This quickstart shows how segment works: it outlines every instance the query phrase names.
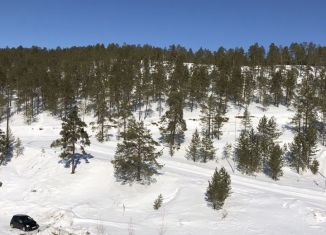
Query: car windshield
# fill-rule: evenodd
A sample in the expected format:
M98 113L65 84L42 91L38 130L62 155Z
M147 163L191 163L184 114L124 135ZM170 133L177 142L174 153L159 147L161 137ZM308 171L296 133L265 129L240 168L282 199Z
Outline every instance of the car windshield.
M28 216L23 216L25 217L21 217L21 219L24 223L33 222L33 219L32 218Z

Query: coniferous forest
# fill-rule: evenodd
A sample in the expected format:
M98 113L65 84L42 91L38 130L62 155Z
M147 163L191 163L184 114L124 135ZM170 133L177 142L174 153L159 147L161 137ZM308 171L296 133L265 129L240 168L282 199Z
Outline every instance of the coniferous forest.
M216 149L213 144L214 140L219 140L223 135L222 126L229 120L225 115L230 104L244 109L241 119L243 127L233 151L232 145L225 146L224 157L229 162L231 155L239 172L250 175L262 172L277 181L283 174L282 168L286 161L298 174L308 169L317 175L319 164L314 157L318 143L326 146L326 48L310 43L294 43L284 47L271 44L267 49L256 43L247 50L240 48L226 49L221 47L214 51L203 49L193 51L178 45L173 45L168 48L160 48L147 45L142 46L110 44L107 46L100 44L93 46L49 49L36 47L28 48L21 47L0 49L0 121L7 123L7 130L0 130L0 164L5 165L13 154L19 155L24 150L19 139L15 140L10 131L10 117L16 113L22 114L26 123L31 124L36 121L39 113L46 112L62 120L61 138L53 142L52 147L62 147L61 157L71 162L71 173L76 173L75 150L79 142L84 155L84 146L90 145L89 136L85 129L88 125L79 118L80 113L93 115L94 122L90 123L94 135L99 142L110 141L109 129L118 128L122 142L118 144L115 159L111 161L114 166L116 180L124 182L152 182L152 177L163 167L156 160L163 153L155 149L160 143L169 149L169 153L172 157L184 142L187 123L184 117L184 111L200 110L200 122L202 128L195 131L185 157L189 160L205 163L216 159ZM252 126L249 108L250 103L258 103L265 107L283 105L295 109L292 124L295 135L292 144L283 147L276 141L280 134L274 118L265 116L259 120L258 126ZM220 209L230 190L230 177L223 167L220 171L216 170L207 190L206 198L214 209ZM161 118L158 124L161 136L157 141L153 139L150 132L141 121L155 113Z

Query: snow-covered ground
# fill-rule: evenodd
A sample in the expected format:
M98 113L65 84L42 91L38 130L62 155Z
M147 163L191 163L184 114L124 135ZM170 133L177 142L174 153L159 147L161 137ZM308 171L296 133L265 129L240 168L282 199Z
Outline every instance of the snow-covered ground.
M243 113L243 111L231 106L227 114L229 121L224 126L222 139L214 142L218 152L218 162L194 163L185 159L185 151L195 127L200 129L199 118L199 110L184 113L187 122L186 141L172 158L165 149L164 155L159 161L164 164L160 174L154 178L158 181L150 185L122 185L115 181L111 159L113 159L117 141L114 135L109 142L99 143L92 137L92 143L88 150L94 157L79 164L75 175L71 175L69 169L59 162L58 153L59 149L51 149L50 145L53 140L58 138L61 125L60 121L46 113L39 114L37 122L27 126L20 115L15 115L11 121L11 128L15 137L21 138L25 147L24 157L15 158L6 166L0 167L0 181L4 182L0 190L0 235L21 234L19 231L10 229L9 222L13 214L26 213L33 217L41 226L39 234L137 234L141 235L168 234L280 234L326 234L326 190L325 179L319 175L312 175L309 171L302 175L297 174L291 169L285 166L283 178L275 182L263 174L252 176L246 176L237 172L233 173L228 163L220 158L225 143L234 143L242 128L240 120L234 117ZM207 186L215 167L224 166L232 176L232 194L226 201L223 210L215 211L207 206L204 196ZM264 112L259 104L252 104L249 110L252 116L253 126L257 125L259 118L265 115L269 117L274 116L282 133L280 140L283 144L292 142L293 134L289 128L290 122L293 112L285 107L270 107ZM159 137L159 128L151 123L159 121L156 111L155 115L145 120L147 127L151 129L155 140ZM320 171L326 174L326 148L320 147L317 157L321 164ZM157 211L153 210L153 202L161 192L164 198L163 206ZM92 120L88 115L84 120L88 123ZM115 134L114 129L110 133Z

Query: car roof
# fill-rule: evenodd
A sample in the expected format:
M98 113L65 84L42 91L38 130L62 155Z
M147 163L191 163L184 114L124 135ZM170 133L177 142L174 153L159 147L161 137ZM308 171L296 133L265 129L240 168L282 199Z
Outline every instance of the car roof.
M12 217L30 217L28 215L22 214L17 214Z

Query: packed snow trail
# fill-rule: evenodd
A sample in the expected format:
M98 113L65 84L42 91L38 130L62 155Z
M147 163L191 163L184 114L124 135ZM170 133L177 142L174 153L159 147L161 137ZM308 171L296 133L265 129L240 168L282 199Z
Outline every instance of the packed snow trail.
M221 160L221 150L226 143L233 143L235 136L234 129L235 121L233 117L240 111L231 108L228 113L230 120L223 127L224 134L221 140L215 142L218 152L219 162L194 163L185 159L185 149L188 145L192 133L198 126L198 121L189 120L195 115L186 112L187 129L185 142L172 158L166 153L159 160L164 166L155 178L157 182L147 185L123 185L115 181L113 169L111 162L118 142L114 137L109 142L99 143L93 138L87 151L94 156L87 164L84 160L79 164L75 175L70 175L70 169L65 168L58 157L59 149L50 149L50 143L58 137L60 129L60 120L44 113L40 115L39 121L29 126L25 125L22 118L14 116L11 123L14 135L22 139L25 149L25 155L14 159L6 166L0 168L0 181L4 182L0 190L0 235L20 234L19 230L10 230L9 222L13 214L22 213L30 214L41 226L41 235L51 235L55 233L80 235L95 234L126 235L124 234L148 235L163 234L167 235L212 234L234 235L232 234L265 235L279 234L302 235L311 234L326 235L326 197L323 178L319 175L313 175L308 172L303 175L296 174L292 169L284 167L284 175L276 182L264 175L250 176L243 175L238 172L232 173L229 165L225 160ZM215 211L207 206L205 199L206 188L215 168L225 167L231 175L232 195L226 200L223 210ZM264 114L268 116L275 115L280 128L288 123L292 114L286 107L272 108L263 114L254 104L250 111L254 116L253 125L257 124L259 117ZM159 129L150 123L158 121L157 117L146 119L146 124L151 130L155 139L159 139ZM291 142L294 135L285 126L280 140L285 143ZM153 203L159 194L163 195L163 207L157 211L153 211ZM321 163L321 170L325 169L325 147L317 155ZM89 124L91 117L84 118Z

